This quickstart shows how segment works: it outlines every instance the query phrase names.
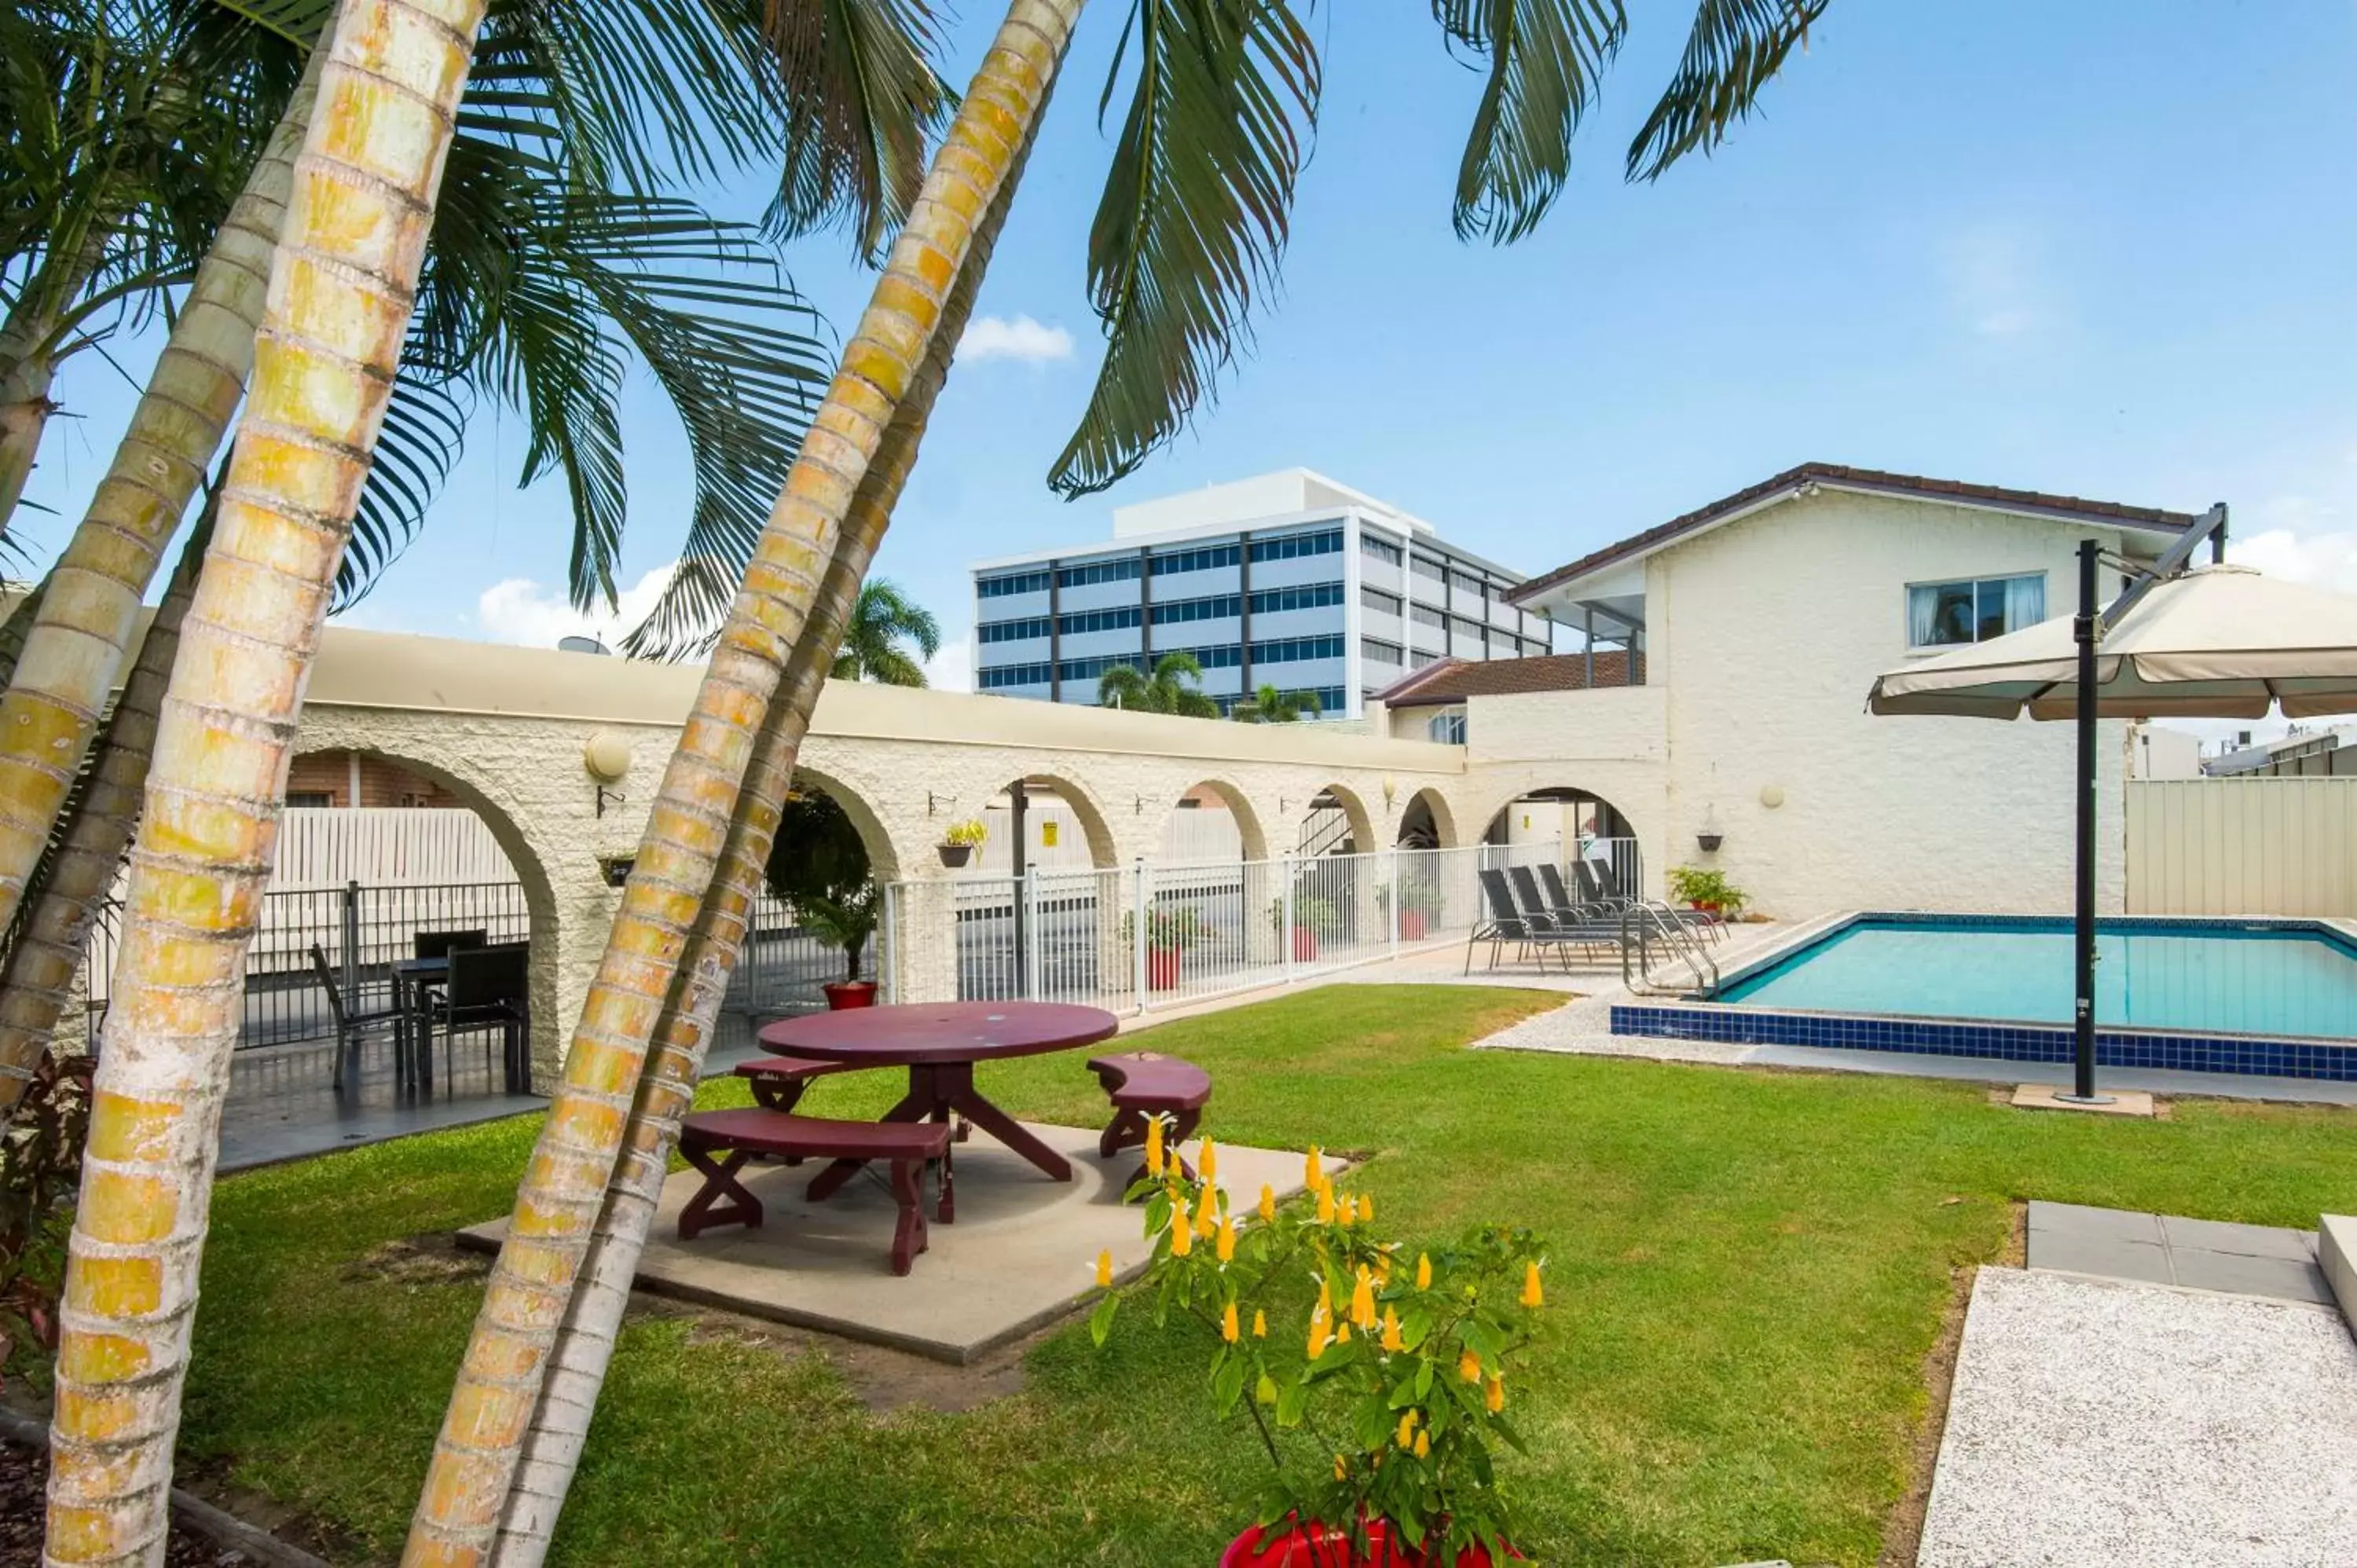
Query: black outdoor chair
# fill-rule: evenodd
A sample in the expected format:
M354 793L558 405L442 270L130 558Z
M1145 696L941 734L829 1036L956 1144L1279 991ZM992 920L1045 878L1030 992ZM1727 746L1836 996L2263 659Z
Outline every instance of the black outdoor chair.
M314 942L308 951L332 1021L336 1042L332 1085L338 1094L344 1089L346 1058L356 1054L362 1033L391 1025L395 1034L397 1058L401 1049L402 1017L399 1009L389 1007L382 1010L360 1011L350 1005L340 988L334 970L320 945Z
M1494 869L1480 869L1477 875L1488 912L1486 919L1477 920L1469 936L1464 972L1469 973L1472 950L1485 940L1492 945L1489 969L1495 970L1505 943L1512 942L1517 946L1517 962L1535 956L1544 969L1546 950L1563 945L1553 921L1542 914L1534 917L1518 907L1504 873Z
M1589 881L1595 874L1583 863L1578 863L1577 869L1588 871L1588 876L1581 878L1582 893L1577 898L1571 895L1557 866L1552 861L1540 864L1536 870L1549 904L1562 918L1594 918L1600 915L1619 915L1627 906L1627 901L1589 890Z
M1607 894L1600 875L1590 862L1581 859L1573 864L1583 891L1583 899L1621 911L1641 907L1651 908L1656 915L1675 920L1690 930L1699 930L1713 942L1723 940L1723 922L1706 911L1676 908L1665 903Z
M1535 875L1530 866L1509 867L1507 874L1512 889L1524 915L1544 924L1559 946L1588 950L1609 948L1618 950L1626 940L1620 912L1598 909L1567 909L1553 907L1541 891Z
M475 947L458 947L450 951L448 982L439 1009L445 1035L445 1081L450 1081L455 1038L460 1032L497 1030L503 1045L504 1086L512 1093L528 1081L529 1001L529 946L522 942ZM490 1063L490 1044L486 1036L486 1069Z
M415 932L413 939L414 958L421 960L447 958L453 951L462 949L480 949L488 944L488 929L479 929Z

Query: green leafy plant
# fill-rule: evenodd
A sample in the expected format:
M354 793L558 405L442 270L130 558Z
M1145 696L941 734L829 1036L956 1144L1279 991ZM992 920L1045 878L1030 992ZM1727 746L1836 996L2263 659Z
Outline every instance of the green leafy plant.
M1502 1561L1512 1521L1494 1471L1493 1445L1523 1446L1506 1412L1515 1364L1531 1341L1543 1302L1544 1245L1527 1230L1477 1226L1454 1245L1412 1258L1399 1242L1377 1240L1372 1198L1338 1192L1313 1146L1307 1158L1311 1200L1281 1208L1265 1186L1255 1212L1237 1214L1216 1182L1217 1149L1205 1139L1192 1180L1163 1151L1158 1122L1148 1131L1147 1172L1129 1195L1146 1199L1144 1224L1155 1254L1142 1280L1126 1293L1113 1290L1110 1253L1097 1260L1101 1298L1090 1320L1094 1341L1105 1344L1124 1298L1144 1305L1159 1330L1178 1319L1203 1326L1218 1337L1206 1370L1214 1408L1222 1417L1247 1416L1275 1471L1258 1507L1263 1530L1285 1521L1349 1539L1353 1562L1365 1559L1375 1527L1427 1563L1448 1563L1478 1548Z
M85 1056L60 1059L45 1052L0 1143L0 1379L17 1376L45 1382L58 1338L57 1311L89 1122L94 1058Z
M1668 874L1669 886L1674 898L1688 904L1716 908L1730 918L1740 913L1748 904L1748 896L1729 883L1723 871L1680 865L1671 868Z
M951 823L944 831L942 842L948 845L980 846L988 836L985 823L977 818Z
M843 807L822 790L798 789L785 801L764 877L773 896L792 907L803 929L845 953L845 981L858 981L863 953L880 919L882 897L864 841Z
M1148 909L1146 919L1147 947L1156 951L1183 950L1195 945L1208 931L1194 908L1182 908L1169 910ZM1123 915L1122 941L1125 945L1135 942L1136 916L1131 912Z
M1292 902L1292 926L1294 929L1310 931L1323 938L1337 935L1341 928L1340 909L1334 901L1319 895L1297 891ZM1285 901L1280 897L1270 902L1268 916L1271 928L1282 937L1286 922Z

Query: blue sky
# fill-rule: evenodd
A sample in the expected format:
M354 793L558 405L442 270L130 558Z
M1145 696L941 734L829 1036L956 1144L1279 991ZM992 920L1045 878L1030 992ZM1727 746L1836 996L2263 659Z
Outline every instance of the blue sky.
M1413 510L1471 549L1533 573L1811 457L2187 509L2231 501L2244 560L2357 590L2357 411L2346 386L2357 349L2357 207L2348 199L2357 134L2357 6L2347 0L2160 0L2068 6L2021 0L1838 0L1749 124L1709 161L1691 160L1650 188L1620 183L1620 155L1676 58L1688 7L1630 0L1634 31L1586 134L1576 179L1540 233L1508 251L1457 242L1447 207L1475 79L1446 58L1422 5L1325 5L1326 104L1279 294L1258 316L1257 343L1193 430L1109 496L1064 504L1041 481L1086 396L1100 339L1082 295L1085 235L1106 155L1093 104L1123 7L1098 0L991 274L980 306L1001 353L962 357L878 565L939 611L958 644L942 674L962 684L970 559L1103 535L1111 505L1299 463ZM522 434L486 413L426 532L350 619L383 628L545 642L572 625L561 591L568 523L560 490L513 489ZM626 586L673 559L684 450L659 398L634 387ZM77 510L128 405L121 379L87 355L61 391L78 418L50 443L33 498ZM798 283L841 328L855 318L870 281L824 236L790 256ZM962 81L997 13L969 0L952 74ZM760 205L758 177L713 197L748 216ZM56 520L32 518L27 534L51 542Z

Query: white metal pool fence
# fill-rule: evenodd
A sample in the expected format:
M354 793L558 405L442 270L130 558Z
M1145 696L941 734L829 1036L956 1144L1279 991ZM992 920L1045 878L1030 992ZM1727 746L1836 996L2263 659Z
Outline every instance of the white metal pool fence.
M1553 839L1523 843L1189 864L1135 863L1126 868L1037 868L1021 876L984 873L940 881L888 885L880 966L888 999L910 983L963 1000L1050 999L1136 1014L1320 975L1430 945L1461 943L1486 916L1478 875L1481 870L1561 863L1566 846ZM1636 843L1626 839L1592 841L1584 851L1609 892L1634 897L1643 888Z

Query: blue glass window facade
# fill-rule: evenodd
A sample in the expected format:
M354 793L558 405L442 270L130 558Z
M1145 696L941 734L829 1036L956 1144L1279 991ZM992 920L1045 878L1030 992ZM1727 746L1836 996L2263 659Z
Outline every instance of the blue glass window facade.
M1046 591L1049 587L1050 573L1044 569L995 576L986 576L976 579L976 590L978 597L988 598Z

